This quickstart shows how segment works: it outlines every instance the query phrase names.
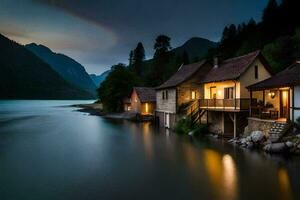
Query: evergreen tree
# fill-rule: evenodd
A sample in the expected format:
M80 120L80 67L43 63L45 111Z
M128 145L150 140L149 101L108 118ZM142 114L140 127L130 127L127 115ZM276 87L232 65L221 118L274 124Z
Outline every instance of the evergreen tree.
M164 35L160 35L156 38L154 46L155 53L154 54L154 65L152 71L150 75L151 85L154 86L160 85L167 77L167 65L169 61L169 50L171 50L170 40L171 40L168 36Z
M129 67L131 68L133 64L133 51L130 51L129 58Z
M262 16L263 23L270 24L270 23L274 23L276 18L276 14L278 9L278 5L276 0L269 0L267 7L264 9L263 14L263 18Z
M140 41L135 49L134 48L133 55L133 68L137 75L142 75L142 70L143 62L145 59L145 51L142 43Z
M165 55L166 53L167 52L172 49L170 44L170 40L171 40L168 36L164 35L159 35L156 39L154 46L155 51L154 58L159 56L161 55Z

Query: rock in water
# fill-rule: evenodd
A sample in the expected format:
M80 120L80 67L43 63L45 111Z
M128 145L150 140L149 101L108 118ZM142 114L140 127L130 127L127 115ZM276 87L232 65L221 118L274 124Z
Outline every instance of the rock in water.
M294 143L290 141L288 141L285 143L288 148L290 148L294 147Z
M267 152L270 153L284 153L282 152L286 151L287 147L285 144L286 143L271 143L273 144L269 144L265 145L263 149Z
M251 140L255 143L257 143L263 140L264 138L264 134L260 131L253 131L251 134Z

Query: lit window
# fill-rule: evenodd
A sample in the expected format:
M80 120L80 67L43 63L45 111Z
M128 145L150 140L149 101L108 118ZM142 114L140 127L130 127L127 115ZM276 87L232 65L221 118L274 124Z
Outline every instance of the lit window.
M145 112L148 113L148 103L146 103L145 106Z
M191 94L191 99L194 100L196 99L196 91L192 91Z

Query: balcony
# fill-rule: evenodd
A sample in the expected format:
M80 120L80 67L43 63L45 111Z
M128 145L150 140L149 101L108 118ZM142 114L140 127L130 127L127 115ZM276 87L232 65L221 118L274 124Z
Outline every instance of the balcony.
M204 109L215 110L219 110L234 111L238 111L242 110L244 111L249 110L251 100L248 98L242 98L238 99L200 99L199 102L200 107Z

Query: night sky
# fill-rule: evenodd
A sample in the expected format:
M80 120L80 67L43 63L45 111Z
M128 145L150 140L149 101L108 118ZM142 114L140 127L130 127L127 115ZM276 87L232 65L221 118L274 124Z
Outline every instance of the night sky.
M146 56L151 57L153 53L153 45L155 37L160 34L166 34L172 38L171 42L173 47L180 45L190 38L195 36L209 39L215 41L219 40L224 26L233 23L239 23L247 20L252 17L258 22L261 18L262 11L269 0L163 0L60 0L0 0L0 32L10 38L22 44L34 42L48 46L54 51L63 53L73 58L85 66L86 70L90 73L100 73L107 69L112 65L121 62L127 63L129 51L136 46L137 42L142 41L146 49Z

